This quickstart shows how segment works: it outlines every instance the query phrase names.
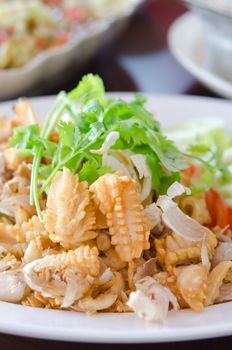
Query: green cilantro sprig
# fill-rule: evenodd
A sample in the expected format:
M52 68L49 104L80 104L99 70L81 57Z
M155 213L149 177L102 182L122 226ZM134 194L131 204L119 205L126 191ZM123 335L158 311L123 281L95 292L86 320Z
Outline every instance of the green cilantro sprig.
M55 174L65 166L70 169L73 173L78 174L81 181L85 180L91 183L104 174L113 170L109 167L102 166L102 156L91 151L100 149L110 132L117 131L120 136L112 148L123 150L128 150L133 153L146 155L147 164L151 172L153 189L158 193L165 191L171 182L180 178L180 170L186 166L181 153L176 147L173 142L169 140L161 133L159 125L151 113L144 108L145 98L136 95L133 101L127 102L117 98L111 99L106 99L104 85L100 77L91 74L84 76L76 88L69 93L61 92L57 97L46 119L42 129L37 125L16 128L9 144L16 148L19 155L33 155L33 161L30 192L30 204L35 204L39 218L42 220L42 214L40 206L40 196L47 191ZM58 143L50 141L50 135L54 129L58 129L59 137ZM67 122L61 121L64 113L69 115L72 121Z

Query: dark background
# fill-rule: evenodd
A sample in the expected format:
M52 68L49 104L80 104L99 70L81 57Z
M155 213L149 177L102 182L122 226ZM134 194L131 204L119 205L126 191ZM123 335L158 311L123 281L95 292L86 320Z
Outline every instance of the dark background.
M180 1L172 0L148 0L134 15L124 33L112 43L105 45L92 60L84 65L81 69L77 70L74 67L55 79L48 84L42 84L31 92L29 95L39 95L54 94L63 89L67 90L74 87L83 74L90 72L100 74L104 80L108 91L140 91L153 93L184 94L189 94L205 96L216 96L204 87L198 82L177 63L171 55L167 47L166 35L171 23L180 15L186 11L186 8L182 5ZM130 345L121 345L83 344L47 341L43 340L37 340L0 334L0 350L67 350L72 350L76 349L81 350L114 350L118 348L121 350L140 350L144 349L167 350L229 349L232 344L232 337L227 337L218 339L199 341L177 343Z

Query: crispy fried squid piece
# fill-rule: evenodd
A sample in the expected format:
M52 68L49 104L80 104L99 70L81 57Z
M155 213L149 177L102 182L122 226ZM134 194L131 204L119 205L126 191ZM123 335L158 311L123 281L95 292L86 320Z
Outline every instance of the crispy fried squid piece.
M58 242L67 249L71 248L75 248L83 242L87 241L96 237L95 226L96 219L95 216L94 208L91 202L90 195L87 182L79 182L78 177L71 173L72 172L65 167L62 172L58 172L54 178L48 193L47 206L44 217L44 225L50 235L50 239L54 242Z
M26 282L31 289L41 294L42 297L54 299L56 305L59 305L60 307L67 308L74 304L79 308L83 307L83 311L85 311L84 302L88 303L86 298L91 298L91 291L100 289L105 285L109 286L109 282L113 279L113 273L108 269L102 267L97 248L95 247L91 249L89 246L82 246L74 250L55 255L48 255L41 259L36 260L26 265L23 269L24 277ZM82 304L78 304L82 301Z
M10 217L13 218L16 224L21 224L26 221L33 216L36 212L35 207L30 205L29 197L30 193L31 164L29 164L25 163L20 164L16 171L13 173L13 178L8 181L4 183L0 197L0 211L6 214Z
M198 312L203 310L206 296L207 281L208 275L208 267L201 265L188 265L190 266L180 267L176 269L177 277L177 287L179 291L181 296L190 308Z
M159 238L154 240L155 247L158 261L161 266L166 269L171 266L175 266L183 264L187 264L192 262L196 263L201 262L201 256L202 242L195 242L185 239L179 235L172 233L167 236ZM205 242L209 258L212 259L217 244L217 240L215 234L209 231Z
M91 287L100 273L100 262L98 256L98 250L95 248L90 249L90 246L82 246L74 250L55 255L48 255L41 259L36 260L26 265L23 269L24 276L27 283L32 290L40 293L44 298L54 298L56 302L64 307L68 307L75 301L84 296Z
M140 200L138 189L134 180L128 177L117 174L106 174L98 179L90 188L90 191L93 192L93 197L96 205L106 217L110 235L111 235L111 244L115 246L115 249L122 261L131 261L132 259L140 257L143 250L149 248L149 243L148 239L150 230L150 225L144 213L143 207Z
M4 149L3 153L5 165L6 169L12 171L16 171L20 164L21 164L26 161L26 162L30 162L32 159L32 157L25 156L21 156L17 155L17 150L14 148L10 147L5 149Z
M25 253L27 246L27 244L25 243L16 243L12 244L8 243L0 242L0 258L4 257L8 254L12 255L13 256L18 260L22 259Z
M6 271L11 269L15 269L19 267L21 264L16 258L13 254L8 253L4 256L0 256L0 272Z
M24 126L38 123L37 120L37 119L32 109L32 107L28 99L26 98L21 98L17 103L14 108L15 115L13 120L12 121L12 125L13 127Z
M23 225L15 225L4 223L0 223L0 243L9 244L13 245L17 243L21 243L21 244L25 243L29 244L33 239L36 243L36 244L44 249L54 246L54 243L49 239L49 235L37 216L33 216L29 221L21 223Z
M224 286L224 281L232 269L232 261L221 261L210 273L208 279L206 293L206 297L205 304L206 306L214 304L214 302L216 302L220 295L220 288Z
M0 115L0 144L7 142L9 137L11 136L12 132L12 124L11 120L6 117L7 116Z

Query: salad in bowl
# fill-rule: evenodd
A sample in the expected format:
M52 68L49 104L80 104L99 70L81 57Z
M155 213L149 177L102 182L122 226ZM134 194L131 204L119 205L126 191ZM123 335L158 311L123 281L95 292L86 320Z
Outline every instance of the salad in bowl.
M210 305L232 300L232 259L231 158L232 140L217 119L208 125L197 122L164 132L158 119L146 109L146 98L137 94L132 101L106 97L103 83L100 77L90 74L83 77L75 89L67 93L62 91L57 97L42 126L28 100L22 99L15 105L13 119L2 116L0 120L0 214L0 300L32 307L58 309L88 313L103 312L133 312L148 321L164 321L169 311L189 308L198 313Z

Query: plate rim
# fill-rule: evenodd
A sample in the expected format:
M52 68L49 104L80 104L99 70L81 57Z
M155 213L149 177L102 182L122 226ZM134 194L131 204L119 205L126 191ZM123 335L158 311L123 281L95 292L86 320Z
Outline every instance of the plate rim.
M73 335L73 328L68 331L65 327L65 333L58 333L56 326L46 329L46 325L42 327L32 323L20 323L16 330L12 328L9 322L0 319L0 332L8 334L29 337L44 339L82 342L89 343L106 343L110 344L137 343L155 343L177 341L197 340L202 339L219 337L228 335L232 335L232 317L231 321L219 324L215 323L214 327L210 328L208 326L195 328L191 331L187 327L187 333L184 333L184 328L170 328L169 322L165 323L165 328L161 325L154 324L148 325L142 320L138 321L143 325L142 330L136 333L131 331L126 331L122 334L119 330L98 333L98 330L87 330L83 333L83 329ZM36 314L34 309L20 305L9 304L4 302L0 302L0 310L3 314L7 312L11 315L19 314L25 322L27 314L35 315L33 320L37 318L39 313L44 318L48 312L50 316L66 313L68 318L76 317L80 322L88 317L87 315L72 312L72 315L66 311L36 309ZM201 103L212 105L216 104L228 107L232 110L232 102L227 100L208 97L154 94L142 94L151 98L154 102L164 104L167 100L178 103L184 100L188 103L194 103L200 109ZM224 310L228 309L228 304L232 311L232 302L224 304L211 306L205 312L211 314L216 310ZM38 96L30 98L31 102L35 101L40 105L46 100L49 104L56 96ZM112 316L118 318L124 315L116 314L100 314L102 313L93 316L96 321L107 315L107 320ZM116 96L131 97L135 93L125 92L117 92L108 94ZM3 104L8 108L14 104L15 100L0 102L0 111ZM190 314L190 319L196 315L193 311L187 310L181 310L178 315L186 314ZM129 314L128 320L136 320L137 324L137 316L133 314ZM171 311L169 317L175 317Z

